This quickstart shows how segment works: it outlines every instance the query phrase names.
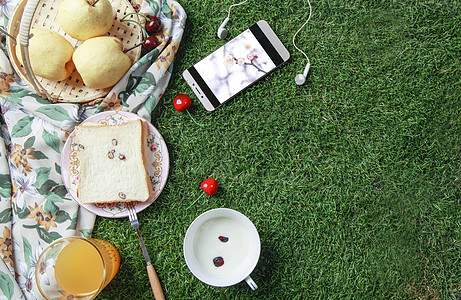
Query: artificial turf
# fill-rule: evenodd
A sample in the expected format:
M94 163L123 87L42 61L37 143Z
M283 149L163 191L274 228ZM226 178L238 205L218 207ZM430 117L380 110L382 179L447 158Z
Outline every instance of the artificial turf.
M188 0L180 2L189 16L169 87L153 114L153 123L167 143L170 162L169 177L163 192L151 206L139 214L141 231L167 299L308 299L312 298L401 299L461 299L461 209L460 176L461 154L460 100L461 54L460 21L461 4L457 1L312 1L313 12L311 21L298 36L297 45L308 53L312 66L305 86L296 86L294 76L303 71L306 61L291 43L293 35L308 16L307 1L251 1L232 10L231 20L227 26L231 38L262 18L268 21L293 56L288 63L214 112L206 112L180 75L189 66L226 42L216 37L216 30L226 16L228 7L237 1ZM259 288L254 292L243 282L230 287L220 288L206 285L194 277L186 265L182 251L184 235L191 222L201 213L217 207L233 208L246 215L255 225L261 238L261 256L252 276ZM117 277L99 295L98 299L153 299L138 239L127 219L98 218L92 235L115 244L123 258ZM203 127L197 126L187 114L174 110L172 99L178 93L190 94L193 103L189 111ZM185 208L201 194L200 182L209 177L215 178L220 185L216 195L203 197L189 209Z

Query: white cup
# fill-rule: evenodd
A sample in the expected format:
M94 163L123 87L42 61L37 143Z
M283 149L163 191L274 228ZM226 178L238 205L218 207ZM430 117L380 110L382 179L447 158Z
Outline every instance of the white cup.
M193 275L201 281L212 286L223 287L233 285L245 280L253 290L257 289L256 283L251 279L250 274L254 269L258 261L261 247L260 242L259 235L253 223L244 215L234 210L225 208L216 208L208 211L200 215L192 222L187 231L184 240L183 250L186 263Z

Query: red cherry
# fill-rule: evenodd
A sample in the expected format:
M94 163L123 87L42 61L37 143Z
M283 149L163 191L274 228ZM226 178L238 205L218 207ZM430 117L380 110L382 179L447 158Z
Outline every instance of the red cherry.
M149 20L146 24L145 27L148 33L150 34L154 34L160 32L162 28L162 24L159 18L155 16L151 16Z
M143 47L146 51L150 51L156 48L159 44L159 43L158 39L154 36L149 36L149 37L144 39L143 42Z
M174 98L173 102L175 109L179 111L183 111L190 107L191 105L191 100L187 95L183 94L179 94Z
M202 197L206 194L211 195L215 194L218 188L218 184L216 180L212 178L208 178L201 183L201 187L204 192L200 194L200 196L191 203L186 209L186 210L190 208L194 204ZM224 242L222 239L227 239L225 238L227 237L221 236L217 238Z
M204 192L209 195L211 195L215 194L218 188L218 184L216 180L212 178L208 178L201 183L201 187Z

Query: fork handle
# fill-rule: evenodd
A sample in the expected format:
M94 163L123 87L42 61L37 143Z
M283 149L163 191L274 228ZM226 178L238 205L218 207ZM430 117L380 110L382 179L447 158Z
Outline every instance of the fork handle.
M155 270L152 264L148 264L147 266L147 270L149 279L154 296L155 300L163 300L165 299L161 285L159 279Z

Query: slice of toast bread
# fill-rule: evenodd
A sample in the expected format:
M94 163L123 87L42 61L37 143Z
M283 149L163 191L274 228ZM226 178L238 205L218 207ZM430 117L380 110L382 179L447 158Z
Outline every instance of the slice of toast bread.
M79 147L79 180L77 190L77 197L82 204L138 201L143 202L148 200L153 194L152 186L148 172L147 141L147 122L137 119L119 125L85 124L75 128L75 139Z

